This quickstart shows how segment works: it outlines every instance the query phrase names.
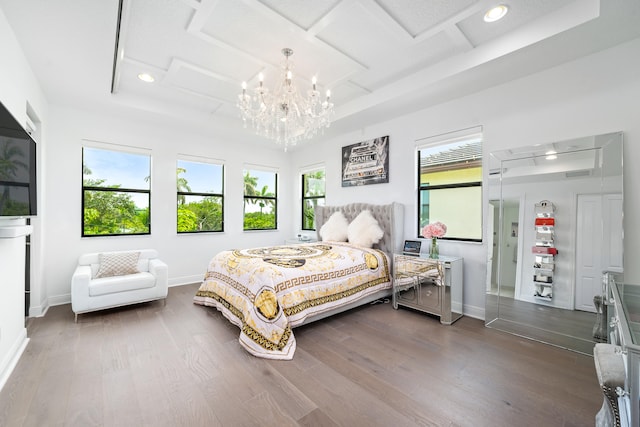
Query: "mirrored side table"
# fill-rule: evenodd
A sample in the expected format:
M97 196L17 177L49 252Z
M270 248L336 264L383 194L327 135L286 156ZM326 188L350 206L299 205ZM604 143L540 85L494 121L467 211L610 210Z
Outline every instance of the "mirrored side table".
M441 256L437 259L432 259L425 256L413 256L401 254L394 254L393 277L393 292L392 296L393 306L396 309L401 306L407 307L434 315L439 316L442 324L449 325L463 316L463 258L457 257Z

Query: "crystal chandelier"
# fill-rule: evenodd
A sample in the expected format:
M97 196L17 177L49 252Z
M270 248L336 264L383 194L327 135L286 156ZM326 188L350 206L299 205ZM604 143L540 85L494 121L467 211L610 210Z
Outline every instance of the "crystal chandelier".
M326 90L326 99L322 99L316 87L316 76L312 80L312 88L308 90L306 96L301 95L293 83L293 65L288 58L293 55L293 49L285 48L281 50L285 57L282 78L276 85L272 94L263 85L264 76L260 72L259 79L259 85L251 91L247 90L246 82L242 82L242 93L238 95L238 105L245 128L250 121L256 133L284 145L284 150L301 140L311 138L317 134L319 130L329 127L334 111L334 105L330 101L330 91Z

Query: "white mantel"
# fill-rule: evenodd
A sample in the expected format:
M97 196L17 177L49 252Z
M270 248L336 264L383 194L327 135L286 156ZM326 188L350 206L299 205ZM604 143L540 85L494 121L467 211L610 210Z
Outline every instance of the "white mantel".
M33 229L32 225L0 225L0 239L11 238L15 238L28 235L32 233Z

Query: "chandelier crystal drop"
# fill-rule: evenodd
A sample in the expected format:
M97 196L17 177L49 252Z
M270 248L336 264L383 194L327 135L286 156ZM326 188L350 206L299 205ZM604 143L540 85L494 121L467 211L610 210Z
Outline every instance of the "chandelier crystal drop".
M329 126L334 113L334 105L331 101L331 93L327 89L326 97L322 98L317 88L317 81L314 75L311 84L311 89L307 91L306 96L301 95L293 83L293 64L289 59L293 54L293 50L285 47L282 51L285 58L282 68L283 73L281 80L276 85L272 93L264 86L264 76L260 73L258 87L252 90L247 89L246 81L242 83L242 93L238 95L238 105L245 128L250 121L256 133L284 145L284 150L302 140L311 138Z

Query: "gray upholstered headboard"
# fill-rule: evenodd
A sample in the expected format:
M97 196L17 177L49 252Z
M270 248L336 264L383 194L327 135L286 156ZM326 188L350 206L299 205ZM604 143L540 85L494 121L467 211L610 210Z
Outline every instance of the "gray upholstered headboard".
M398 252L402 251L404 240L404 231L403 224L404 216L403 205L399 203L394 203L386 205L378 205L363 203L354 203L341 206L315 206L315 221L318 240L321 240L319 233L322 226L334 212L341 211L350 223L360 212L368 209L384 231L384 235L380 242L373 246L392 256L394 252Z

